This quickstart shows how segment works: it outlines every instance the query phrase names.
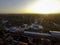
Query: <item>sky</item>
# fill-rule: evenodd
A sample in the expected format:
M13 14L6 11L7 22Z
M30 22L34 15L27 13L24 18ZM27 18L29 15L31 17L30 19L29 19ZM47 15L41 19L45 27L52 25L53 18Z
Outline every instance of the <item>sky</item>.
M60 0L0 0L0 13L50 13L52 12L55 13L53 12L57 13L55 12L60 13L60 5L59 7L60 3ZM49 7L49 5L50 5L50 6Z
M29 3L33 1L31 0L0 0L0 13L18 13L19 9L20 11L22 7L23 8Z

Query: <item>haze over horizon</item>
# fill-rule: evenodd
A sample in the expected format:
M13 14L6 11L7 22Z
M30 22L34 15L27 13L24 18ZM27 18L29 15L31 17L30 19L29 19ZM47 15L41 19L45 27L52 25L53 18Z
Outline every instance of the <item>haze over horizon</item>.
M18 13L16 14L21 13L32 13L36 14L34 13L43 14L50 14L48 13L52 14L50 13L58 14L59 13L60 15L60 0L0 0L0 14L3 13Z

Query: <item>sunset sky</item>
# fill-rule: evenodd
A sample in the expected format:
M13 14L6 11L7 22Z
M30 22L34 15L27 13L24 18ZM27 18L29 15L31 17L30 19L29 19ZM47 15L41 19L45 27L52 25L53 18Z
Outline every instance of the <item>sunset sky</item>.
M56 13L60 13L60 0L0 0L0 13L36 13L43 14Z

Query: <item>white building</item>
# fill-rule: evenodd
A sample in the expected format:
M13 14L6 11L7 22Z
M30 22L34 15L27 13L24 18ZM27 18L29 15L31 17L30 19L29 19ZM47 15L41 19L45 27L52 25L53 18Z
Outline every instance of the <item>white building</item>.
M26 28L26 30L30 28L29 27L28 24L23 24L22 26L22 30L23 28L25 30Z
M59 37L60 39L60 32L58 31L50 31L51 35L54 37Z
M34 24L34 23L30 25L30 28L33 29L38 30L39 29L43 29L43 26L42 25Z
M9 21L7 20L2 19L2 24L5 24Z

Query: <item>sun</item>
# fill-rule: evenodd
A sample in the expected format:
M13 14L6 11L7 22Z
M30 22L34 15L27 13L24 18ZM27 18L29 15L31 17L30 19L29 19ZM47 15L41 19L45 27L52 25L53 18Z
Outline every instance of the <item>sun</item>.
M31 13L38 13L45 14L54 13L58 13L60 10L60 2L56 0L38 0L32 4L28 5L25 9L26 11L24 12Z

